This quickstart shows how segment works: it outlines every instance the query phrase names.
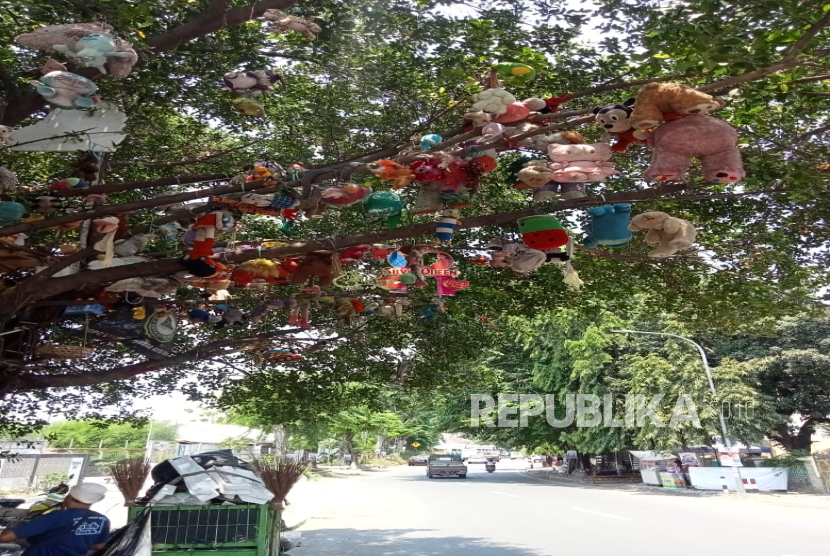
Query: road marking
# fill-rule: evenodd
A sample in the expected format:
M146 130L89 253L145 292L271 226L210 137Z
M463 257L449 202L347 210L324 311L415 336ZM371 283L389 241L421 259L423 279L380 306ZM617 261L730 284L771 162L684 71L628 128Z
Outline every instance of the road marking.
M519 496L501 492L497 491L490 491L493 493L510 497L519 497Z
M611 518L621 520L630 520L630 518L623 517L605 513L595 511L576 507L574 507L571 509L597 515Z

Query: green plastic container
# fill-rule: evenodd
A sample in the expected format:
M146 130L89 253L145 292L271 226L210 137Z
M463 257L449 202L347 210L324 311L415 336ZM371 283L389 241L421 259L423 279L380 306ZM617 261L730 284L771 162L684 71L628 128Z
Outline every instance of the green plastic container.
M267 505L245 504L246 505L172 506L159 506L151 508L150 519L150 530L153 553L169 556L194 556L194 553L208 552L213 556L268 556L272 538L278 538L279 530L273 530L274 523L270 516ZM146 509L142 507L133 507L128 509L130 522Z

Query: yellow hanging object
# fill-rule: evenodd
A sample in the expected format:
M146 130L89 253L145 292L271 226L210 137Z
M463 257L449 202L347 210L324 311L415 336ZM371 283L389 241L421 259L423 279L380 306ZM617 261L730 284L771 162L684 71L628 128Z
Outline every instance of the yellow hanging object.
M132 314L134 319L137 320L144 320L146 317L146 311L144 307L137 307L132 309Z

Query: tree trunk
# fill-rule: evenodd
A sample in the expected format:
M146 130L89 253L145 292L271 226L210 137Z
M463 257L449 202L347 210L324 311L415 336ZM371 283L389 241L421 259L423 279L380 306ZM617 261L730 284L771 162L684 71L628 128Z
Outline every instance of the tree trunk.
M284 425L281 424L274 426L273 432L274 440L274 449L275 455L281 459L285 458L287 453L286 438L286 433Z
M815 427L813 419L806 419L803 423L797 434L792 434L792 431L786 426L779 427L778 434L772 438L788 451L797 450L803 450L810 451L812 446L812 436L815 432Z

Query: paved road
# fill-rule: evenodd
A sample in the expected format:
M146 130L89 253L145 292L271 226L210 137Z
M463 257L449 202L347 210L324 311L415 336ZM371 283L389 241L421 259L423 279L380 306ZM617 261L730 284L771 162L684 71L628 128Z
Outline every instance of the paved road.
M291 556L379 556L383 555L430 556L605 556L615 554L638 556L809 556L830 554L830 510L785 507L752 501L708 497L676 496L552 483L523 475L517 467L503 461L494 475L485 473L482 466L472 466L467 479L427 479L423 467L395 468L356 477L324 479L316 484L327 499L303 527L303 546L290 551Z

